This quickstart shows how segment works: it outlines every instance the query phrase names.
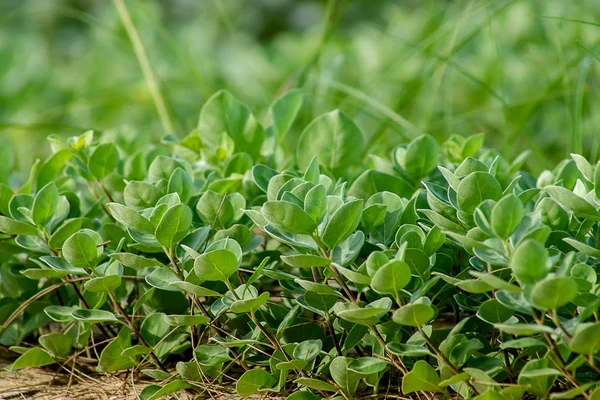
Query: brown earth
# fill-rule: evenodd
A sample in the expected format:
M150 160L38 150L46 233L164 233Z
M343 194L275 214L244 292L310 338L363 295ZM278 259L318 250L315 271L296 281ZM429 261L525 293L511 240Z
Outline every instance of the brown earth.
M138 395L143 388L151 382L136 381L132 384L131 375L123 373L118 375L102 374L96 374L83 376L81 372L77 376L58 371L54 371L50 369L32 368L16 371L5 371L4 367L10 363L0 359L0 400L24 399L41 400L122 400L139 399ZM185 400L211 398L223 400L239 399L238 395L226 394L226 388L212 387L218 390L210 394L201 395L184 392L180 392L175 395L164 397Z

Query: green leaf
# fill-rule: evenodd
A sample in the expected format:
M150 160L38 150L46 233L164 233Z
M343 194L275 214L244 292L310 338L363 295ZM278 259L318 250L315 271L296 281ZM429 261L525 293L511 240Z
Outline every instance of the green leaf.
M405 344L396 342L392 342L387 344L386 348L392 353L396 355L410 357L422 357L429 356L434 357L434 354L429 351L425 346L419 345Z
M183 204L179 204L169 208L162 217L156 229L155 235L158 242L169 249L173 249L178 242L187 234L192 224L193 214L189 207Z
M355 200L346 203L337 209L328 222L324 230L322 237L323 242L331 249L333 249L351 235L356 229L361 220L363 204L363 200Z
M444 390L438 386L441 380L434 368L425 361L419 360L414 365L412 370L407 374L406 374L402 380L402 393L407 394L420 391L435 392L443 392Z
M164 319L166 323L172 326L196 326L206 324L212 319L203 315L168 315L164 314Z
M312 235L316 228L316 222L300 207L293 203L285 201L268 201L263 204L262 210L262 214L269 224L278 229L291 233Z
M509 291L513 293L520 293L520 288L507 282L500 278L499 278L492 274L478 272L476 271L469 271L471 275L475 276L481 281L487 284L490 288L498 290L505 290Z
M471 357L476 351L483 349L483 344L477 339L472 339L459 343L450 350L449 359L455 366L460 367L464 365Z
M405 179L399 176L392 175L371 169L369 169L362 173L352 184L348 191L348 195L365 200L378 193L383 192L387 192L394 193L404 198L410 198L415 191L415 186L410 183Z
M167 187L167 193L177 193L183 203L187 203L192 195L194 181L192 177L185 169L179 167L174 170L169 179Z
M235 272L238 266L238 260L234 253L225 249L219 249L202 254L194 261L194 271L199 278L204 281L227 281L231 275Z
M581 398L582 394L588 392L589 389L597 385L597 381L592 383L583 384L578 387L568 390L562 392L554 393L550 394L550 399L572 399ZM589 399L597 400L593 395Z
M200 218L205 224L210 225L217 221L219 226L225 227L230 225L234 219L234 211L232 203L227 198L220 194L210 190L201 196L196 205L196 210Z
M304 295L304 300L308 306L312 307L317 310L328 312L332 308L339 298L337 295L317 293L313 291L306 291Z
M319 184L310 189L307 193L304 200L304 209L309 216L315 221L319 222L323 216L326 210L327 206L327 190L324 185Z
M151 351L151 349L145 346L141 345L134 345L123 350L120 355L123 357L132 358L134 358L138 356L145 355L149 354Z
M580 354L591 355L595 354L596 352L600 350L600 323L584 323L578 325L572 339L569 344L569 347L575 352Z
M179 288L189 293L191 293L197 296L204 297L219 297L224 296L216 291L192 284L188 282L180 281L175 281L168 284Z
M433 319L435 314L434 309L429 304L421 303L415 303L411 304L408 304L401 307L395 311L392 318L395 323L408 326L419 327L425 324Z
M600 161L596 166L594 173L594 186L596 197L600 199Z
M145 340L149 347L152 347L155 354L159 359L164 359L169 354L177 352L176 349L183 350L180 346L181 337L177 334L173 334L171 326L166 323L164 319L164 313L156 312L155 313L148 315L143 321L139 329L140 333Z
M189 384L182 380L177 379L177 380L172 381L161 387L159 385L159 390L153 393L147 400L155 400L168 395L174 393L187 389L192 388L192 385Z
M358 384L363 375L355 372L349 369L349 364L351 363L352 359L345 357L339 356L334 358L330 365L330 374L333 379L342 389L347 395L352 397L355 392L356 392Z
M96 147L88 162L88 166L91 173L97 178L101 180L116 169L120 160L118 149L113 143L104 143Z
M293 382L299 385L304 386L310 389L321 391L337 392L339 390L335 386L321 380L313 378L298 378Z
M51 182L38 191L35 197L32 209L32 217L35 224L40 228L44 228L57 210L59 194L58 189L55 184Z
M550 196L566 209L570 211L576 216L582 218L588 218L594 220L600 220L600 214L596 208L584 199L567 189L559 186L546 186L544 189Z
M439 227L444 231L448 232L452 232L460 234L465 234L466 230L462 226L455 222L450 220L438 213L432 210L424 209L419 209L418 212L422 214L434 224Z
M556 277L545 279L536 283L531 293L531 298L534 304L540 307L555 310L569 303L577 296L579 288L576 280L572 277Z
M524 215L525 211L523 203L512 193L505 196L495 204L492 210L491 223L492 229L497 236L503 239L507 239L510 234L514 231L521 221Z
M0 232L4 233L8 235L36 235L37 231L36 227L28 223L15 220L11 218L3 216L0 216Z
M196 347L194 351L197 360L200 365L209 366L216 366L232 360L229 354L229 350L221 345L203 344Z
M431 136L427 134L424 134L412 140L407 147L405 152L403 169L416 180L419 180L433 170L437 165L439 153L439 146L436 140Z
M163 381L167 380L171 378L171 374L167 372L165 372L159 369L142 369L140 372L149 377L159 381ZM157 385L156 385L159 389L161 387Z
M53 332L48 334L42 335L38 340L41 346L54 356L61 358L66 357L70 354L72 346L73 340L71 336L57 332Z
M163 193L155 186L147 182L137 181L129 181L126 186L123 193L126 206L136 210L140 210L145 208L154 207L157 201L162 197Z
M322 398L310 392L305 390L300 390L302 391L297 391L288 396L287 396L285 400L319 400Z
M10 201L14 194L10 187L3 183L0 183L0 214L6 215L10 215L9 205Z
M48 306L44 308L44 313L53 320L57 322L69 322L75 320L71 313L77 309L77 307L57 306L51 305L53 306Z
M521 370L518 380L519 385L527 386L527 390L531 393L541 398L547 398L547 395L551 388L556 377L557 376L561 375L561 372L553 368L550 368L551 364L548 358L530 360Z
M151 163L148 169L148 180L151 182L157 182L163 180L168 181L173 173L177 168L183 168L183 164L179 161L169 156L162 155L158 155Z
M349 307L347 305L343 308L336 309L336 315L340 318L345 319L350 321L354 321L358 320L361 321L370 322L369 320L378 315L383 313L387 313L388 309L384 308L367 307L363 308L356 306L355 308L353 305Z
M85 282L84 285L85 289L91 292L97 293L104 292L110 292L118 288L121 284L121 277L118 275L108 275L108 276L93 278Z
M506 322L514 313L514 311L507 307L503 305L498 301L494 299L490 299L482 303L476 315L481 319L491 324L500 323Z
M371 282L371 278L367 275L355 271L348 268L343 267L339 265L335 264L335 269L345 278L354 283L362 285L369 285Z
M278 175L278 172L267 166L261 164L257 164L252 169L252 176L255 183L263 192L267 193L270 180L275 176Z
M26 368L35 367L40 367L56 363L53 357L45 351L37 347L33 347L17 358L14 363L4 368L8 371L14 371Z
M470 174L463 178L458 186L457 199L459 207L465 212L472 213L484 200L488 199L497 200L502 194L502 188L499 182L489 173L477 171Z
M98 257L98 253L95 240L90 235L83 231L79 231L71 236L66 240L62 249L63 257L72 265L76 267L93 269L95 267Z
M359 374L368 375L381 372L385 370L388 366L388 362L379 358L373 357L361 357L352 360L348 365L348 369Z
M318 340L306 340L299 343L296 347L293 352L293 358L297 360L301 360L309 362L313 361L320 353L322 349L323 345L322 340L316 339Z
M500 346L501 349L508 349L513 348L518 349L522 349L530 347L537 347L539 346L544 347L548 346L546 343L538 339L532 338L524 338L522 339L510 340L503 343Z
M462 150L461 154L463 158L471 157L474 156L481 147L485 138L485 134L483 133L473 135L469 136L464 142L462 146Z
M164 265L159 261L154 259L131 253L114 253L109 255L109 257L117 261L127 267L134 268L141 268L152 267L156 266L163 267Z
M64 274L68 274L87 275L87 273L84 269L75 267L69 264L64 258L49 256L43 256L39 258L54 270L60 272Z
M73 152L69 149L61 149L48 158L43 164L39 170L37 177L37 188L43 187L50 182L54 180L64 167L68 161L72 158Z
M423 245L423 250L427 256L431 256L438 250L442 247L446 240L446 234L444 234L438 226L434 226L427 234L425 243Z
M310 281L297 278L297 279L293 280L305 289L305 290L314 292L320 294L324 295L328 295L341 296L340 293L330 286L321 283L317 283Z
M549 257L548 250L540 243L532 239L527 239L520 243L513 253L510 264L511 269L518 280L524 284L533 284L541 279L549 272L548 263Z
M63 247L65 241L73 234L82 229L93 229L94 225L93 221L88 218L74 218L66 220L58 229L57 228L51 236L48 242L49 247L55 249Z
M292 125L302 105L304 96L300 90L296 89L297 90L291 90L280 97L274 102L270 109L273 122L273 132L278 139L285 135Z
M259 392L263 389L273 387L278 381L269 373L261 369L248 370L240 377L236 383L236 393L242 397L247 397Z
M287 264L293 267L301 268L322 267L328 266L331 262L331 260L316 255L306 254L294 254L296 255L285 256L281 256L281 260Z
M90 323L112 322L116 322L118 321L114 314L110 312L102 310L77 309L71 313L74 318L78 320Z
M174 283L181 282L180 278L169 268L157 268L149 274L145 276L145 279L148 284L158 289L171 292L179 292L180 290L177 286L173 285Z
M253 312L268 301L270 296L269 292L265 292L255 298L238 300L237 300L232 303L230 307L230 310L235 313L242 313Z
M322 164L331 170L349 166L359 161L362 151L364 140L363 135L359 128L350 117L338 110L330 112L317 117L307 126L300 136L297 143L295 154L297 163L300 169L304 170L309 164L314 156L316 155Z
M541 325L529 324L494 324L494 327L498 329L511 335L520 336L530 336L541 333L552 333L553 331L551 327Z
M123 327L118 334L103 350L100 356L100 359L98 363L97 370L101 372L106 372L129 369L137 364L131 358L122 356L123 351L131 347L131 332L129 328Z
M567 238L563 238L562 240L570 245L577 250L591 257L598 259L600 259L600 250L585 244L575 239Z
M234 142L236 153L241 151L249 153L255 160L260 155L260 151L264 138L262 126L258 122L246 105L237 100L232 94L225 90L221 90L208 99L202 108L200 115L198 126L198 130L202 135L202 142L213 148L219 146L223 141L223 136L226 135Z
M377 271L374 275L371 284L372 288L378 293L383 294L389 294L396 296L400 290L407 286L412 277L410 267L404 261L398 260L394 260L385 264L380 268Z
M148 233L154 233L154 227L151 222L136 211L135 210L117 203L107 203L106 206L110 213L115 219L126 227L138 231Z

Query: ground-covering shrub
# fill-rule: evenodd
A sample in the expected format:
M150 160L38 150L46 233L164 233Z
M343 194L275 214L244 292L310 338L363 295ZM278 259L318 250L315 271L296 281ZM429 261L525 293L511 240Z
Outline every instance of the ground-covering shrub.
M234 383L239 396L271 391L296 399L384 397L391 394L419 398L455 397L489 399L600 397L598 291L600 167L575 154L538 178L521 170L526 154L509 161L483 146L484 135L452 136L443 144L424 134L394 148L389 158L364 157L364 135L354 121L339 110L320 115L305 127L292 153L282 144L304 100L300 91L289 91L271 106L264 124L226 90L213 95L202 109L197 129L182 139L170 135L154 146L136 148L134 138L108 141L90 131L64 141L49 136L53 156L33 166L29 180L17 190L0 184L0 336L3 349L19 355L9 369L54 365L71 372L90 366L101 372L130 370L157 380L141 392L141 399L153 399L182 390L213 391L215 382Z

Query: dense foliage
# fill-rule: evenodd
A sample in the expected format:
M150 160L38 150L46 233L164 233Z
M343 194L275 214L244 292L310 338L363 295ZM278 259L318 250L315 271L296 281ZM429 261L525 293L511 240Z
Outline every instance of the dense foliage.
M517 399L528 393L541 398L600 398L598 356L600 337L597 267L600 256L600 167L575 154L538 178L520 170L527 154L510 161L482 147L484 135L454 136L442 144L425 134L395 148L387 158L373 157L363 164L364 135L352 119L339 110L324 114L307 124L292 152L281 146L304 101L301 91L289 91L269 108L265 127L232 94L221 90L203 106L197 129L182 139L169 135L159 144L140 148L131 136L101 138L89 131L65 141L49 136L53 156L33 166L28 182L17 190L0 184L0 342L6 352L19 355L9 369L56 364L70 372L89 364L102 372L128 370L157 380L140 394L147 400L185 389L211 392L211 382L235 382L239 396L262 392L288 393L293 400L336 396L346 399L398 392L414 397L455 396L484 399Z

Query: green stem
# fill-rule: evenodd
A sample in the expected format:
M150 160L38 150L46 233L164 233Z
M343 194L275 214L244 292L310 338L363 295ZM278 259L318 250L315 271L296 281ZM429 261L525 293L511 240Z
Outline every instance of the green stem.
M126 6L124 0L112 0L122 21L132 45L137 59L149 88L163 128L166 133L175 133L175 131L169 115L156 78L152 69L141 39L128 11Z

